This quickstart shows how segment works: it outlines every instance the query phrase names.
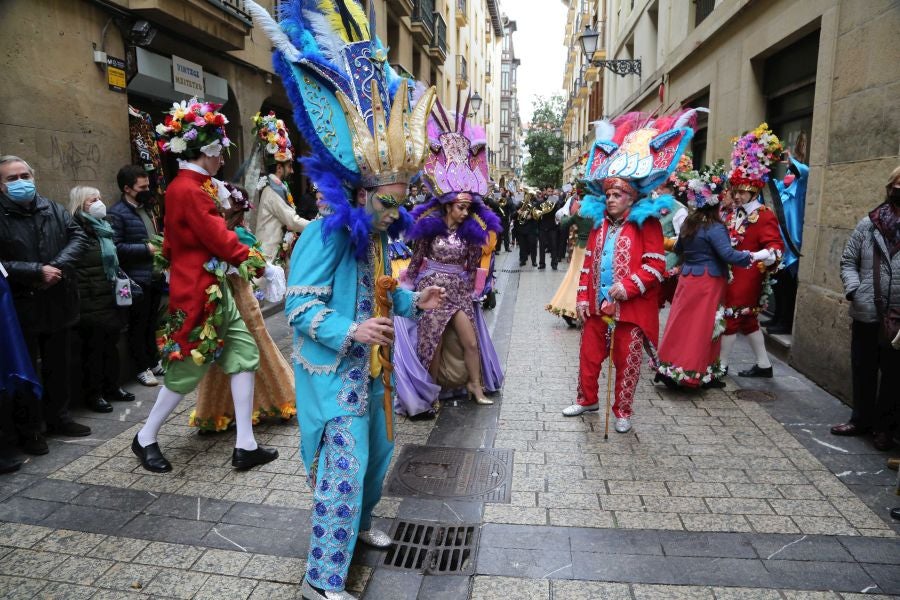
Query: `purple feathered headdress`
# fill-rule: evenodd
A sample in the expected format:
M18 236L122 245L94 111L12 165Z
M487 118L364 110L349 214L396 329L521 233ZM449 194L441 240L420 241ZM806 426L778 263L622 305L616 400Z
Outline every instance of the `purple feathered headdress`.
M438 100L428 123L428 132L431 151L423 168L423 178L432 193L432 198L414 209L411 215L415 222L405 236L410 240L428 239L449 233L440 206L458 200L471 199L472 207L470 215L457 230L457 235L467 243L482 245L487 243L489 231L500 232L502 228L498 217L481 200L489 191L487 159L485 149L485 133L483 129L467 121L469 102L468 98L462 111L448 113ZM462 194L466 194L472 198L458 198Z

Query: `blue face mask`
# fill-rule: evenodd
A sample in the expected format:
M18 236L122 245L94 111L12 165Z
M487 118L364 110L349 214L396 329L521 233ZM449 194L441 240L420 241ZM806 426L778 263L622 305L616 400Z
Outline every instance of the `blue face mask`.
M7 194L14 202L25 204L30 202L34 199L36 191L34 181L29 179L19 179L6 184Z

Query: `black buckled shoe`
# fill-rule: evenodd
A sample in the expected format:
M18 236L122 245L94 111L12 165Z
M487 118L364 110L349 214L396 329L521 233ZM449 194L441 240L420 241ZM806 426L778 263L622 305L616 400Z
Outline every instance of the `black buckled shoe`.
M773 376L773 369L771 366L767 368L763 368L757 365L755 365L749 369L742 371L738 372L738 376L743 377L772 378Z
M268 449L260 446L253 450L247 450L234 447L232 459L232 465L235 469L242 470L250 469L255 466L265 464L278 458L278 451L274 449Z
M88 409L94 412L103 413L108 413L113 411L113 407L107 400L100 396L97 396L92 399L86 401L85 404Z
M161 473L170 472L172 467L168 460L162 455L158 442L151 444L145 447L140 445L136 434L131 445L132 452L140 459L143 468L152 472Z
M49 448L45 438L40 432L34 431L26 431L19 434L19 446L24 453L31 455L44 455L49 452Z
M119 401L130 402L135 400L135 395L120 388L116 388L118 389L108 391L103 393L103 397L108 401Z
M14 472L19 470L23 463L22 461L14 457L10 457L0 456L0 474L5 474Z

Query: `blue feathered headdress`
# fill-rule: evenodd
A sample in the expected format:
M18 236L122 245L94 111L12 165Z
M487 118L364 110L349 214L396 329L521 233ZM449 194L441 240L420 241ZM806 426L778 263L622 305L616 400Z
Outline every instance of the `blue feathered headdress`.
M434 89L427 90L411 109L409 82L398 76L388 63L386 50L374 34L374 13L368 18L356 0L292 0L281 3L280 22L276 22L267 11L252 0L246 0L245 5L255 24L263 29L276 47L273 58L274 68L281 78L294 108L295 123L313 152L301 160L306 173L321 192L330 210L322 229L325 235L337 228L349 228L357 257L365 257L371 226L370 219L355 201L355 189L393 183L404 183L419 169L427 151L425 123L434 99Z

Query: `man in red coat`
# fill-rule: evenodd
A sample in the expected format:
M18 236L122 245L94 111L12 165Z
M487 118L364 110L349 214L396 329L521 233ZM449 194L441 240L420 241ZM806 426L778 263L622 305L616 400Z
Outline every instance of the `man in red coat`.
M224 163L223 150L230 145L224 129L227 119L217 111L219 105L198 102L194 99L174 106L158 129L163 150L179 155L180 172L168 187L166 198L165 231L162 253L169 265L170 283L169 319L159 342L166 367L165 382L144 426L133 439L132 448L146 470L168 473L173 468L162 454L156 437L162 425L184 396L195 389L213 361L230 377L237 432L232 464L236 468L247 468L274 460L278 456L277 451L257 446L252 429L252 408L255 372L259 365L259 352L254 340L240 316L224 276L230 265L244 276L253 276L265 269L265 262L258 252L241 243L221 218L219 187L212 177Z
M732 155L732 171L728 177L735 206L727 217L727 224L734 248L755 253L765 252L763 258L747 267L733 266L732 271L733 278L727 289L725 304L725 330L721 343L720 364L727 372L730 354L739 332L746 336L756 358L756 365L737 374L742 377L773 377L772 366L765 348L765 341L758 322L758 314L765 306L769 291L769 278L779 266L784 248L777 218L773 212L762 204L760 193L769 177L771 164L780 158L781 144L764 123L755 130L746 134L737 140Z
M623 434L631 429L632 405L636 386L641 372L642 354L645 340L655 347L658 340L658 292L666 270L662 229L658 219L662 210L670 207L668 200L638 199L638 191L622 178L608 178L603 183L606 199L588 196L580 211L581 216L592 216L600 225L592 230L588 242L577 295L577 314L584 327L580 349L579 390L576 402L562 411L566 417L599 410L599 377L603 361L609 356L610 326L604 316L614 319L612 330L613 362L615 366L615 400L612 410L616 418L615 430Z

